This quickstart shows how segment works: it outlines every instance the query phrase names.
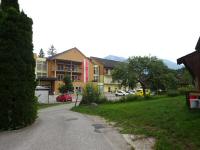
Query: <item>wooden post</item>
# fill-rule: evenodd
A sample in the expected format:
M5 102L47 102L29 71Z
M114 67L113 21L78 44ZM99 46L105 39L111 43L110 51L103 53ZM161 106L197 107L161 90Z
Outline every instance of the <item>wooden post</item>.
M48 105L49 103L49 89L48 91Z
M75 103L75 107L76 107L78 99L78 92L75 94L77 95Z

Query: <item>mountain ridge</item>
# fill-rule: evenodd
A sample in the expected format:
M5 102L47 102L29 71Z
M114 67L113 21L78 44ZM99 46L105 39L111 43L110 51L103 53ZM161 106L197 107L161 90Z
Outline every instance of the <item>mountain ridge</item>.
M179 69L183 67L183 65L178 65L174 62L170 60L166 59L161 59L166 66L171 69L175 70ZM109 55L105 57L104 58L104 59L115 60L115 61L119 61L123 62L127 60L127 58L113 55Z

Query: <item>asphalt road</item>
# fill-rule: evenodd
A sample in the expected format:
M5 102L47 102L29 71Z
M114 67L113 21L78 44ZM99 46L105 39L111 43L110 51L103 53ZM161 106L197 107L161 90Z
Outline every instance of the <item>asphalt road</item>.
M0 132L0 150L126 150L130 148L125 141L121 135L114 129L98 118L80 114L69 110L72 105L68 104L48 108L44 109L39 112L39 116L36 122L32 125L23 129L12 131Z

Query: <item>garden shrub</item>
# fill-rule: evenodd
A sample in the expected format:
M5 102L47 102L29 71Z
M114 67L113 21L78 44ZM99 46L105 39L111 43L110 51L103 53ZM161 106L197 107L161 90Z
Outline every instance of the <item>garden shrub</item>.
M127 102L130 101L134 101L140 99L140 97L136 95L127 95L125 98L125 99Z
M168 90L167 95L170 97L174 97L180 95L180 94L177 90L173 89L175 90Z
M58 89L60 93L65 94L63 93L68 93L73 91L73 86L70 76L69 77L68 75L64 77L63 80L64 84L60 85Z
M82 100L80 104L87 104L96 103L100 103L100 96L99 91L97 86L92 83L87 83L83 89L82 98Z
M126 102L125 96L123 96L119 99L120 100L115 102Z
M98 102L96 103L102 104L108 102L108 99L106 97L102 96L103 97L100 97Z
M126 95L128 96L124 96L119 99L119 102L129 102L139 100L143 98L141 96L133 95Z
M150 95L147 95L143 97L145 98L143 99L148 100L154 98Z
M189 85L187 86L178 88L179 93L182 95L186 94L187 92L195 90L193 89L195 88L191 85Z

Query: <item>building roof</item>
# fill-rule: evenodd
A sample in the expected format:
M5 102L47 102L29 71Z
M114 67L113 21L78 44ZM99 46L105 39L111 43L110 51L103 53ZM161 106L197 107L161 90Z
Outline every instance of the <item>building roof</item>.
M90 57L90 58L95 60L102 64L103 65L105 66L103 67L109 68L113 68L117 65L121 63L120 61L117 61L105 59L96 57Z
M56 59L56 57L68 52L72 50L76 50L77 51L86 58L87 58L78 48L74 47L75 48L72 48L68 50L66 50L60 53L54 55L47 58L48 60L52 60Z
M196 56L194 55L198 55L196 54L200 52L197 51L195 51L191 53L181 57L177 59L177 64L182 64L183 63L184 64L185 59L192 59L192 58Z
M182 64L182 62L189 71L192 75L193 77L198 76L200 76L200 53L199 51L195 51L193 52L178 59L177 58L177 63L180 64Z
M195 48L197 51L200 51L200 36L199 38Z

